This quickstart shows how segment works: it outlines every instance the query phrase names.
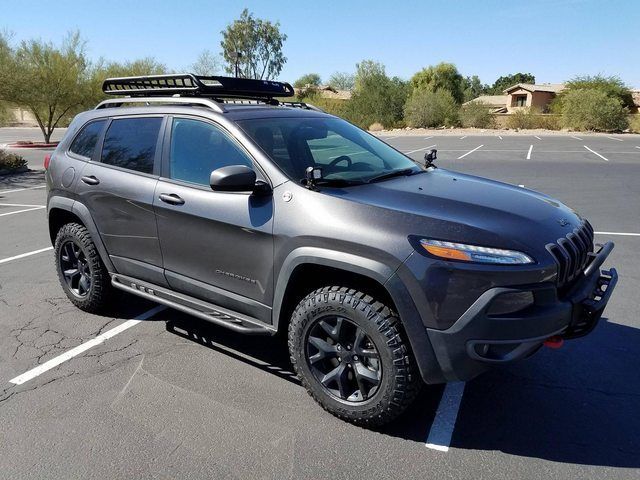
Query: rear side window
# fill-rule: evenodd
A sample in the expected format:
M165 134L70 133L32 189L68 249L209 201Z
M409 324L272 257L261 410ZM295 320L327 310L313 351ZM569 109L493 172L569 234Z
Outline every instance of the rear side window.
M130 118L113 120L106 133L103 146L101 158L102 163L149 174L153 173L154 160L159 131L163 118L153 117L155 118Z
M230 165L243 165L252 167L252 161L244 151L219 128L211 124L196 120L181 118L175 118L173 122L171 139L170 160L170 178L207 186L210 182L210 175L213 170Z
M98 121L92 122L83 127L79 134L75 138L70 146L69 151L77 155L88 158L92 158L95 149L101 133L106 123L106 119Z

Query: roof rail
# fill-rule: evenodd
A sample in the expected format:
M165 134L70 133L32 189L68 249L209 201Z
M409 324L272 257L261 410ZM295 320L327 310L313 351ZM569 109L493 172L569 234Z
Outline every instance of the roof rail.
M112 78L106 79L103 84L103 92L110 95L122 95L147 97L179 94L180 96L219 98L243 98L271 100L275 97L290 97L294 95L294 89L289 83L264 80L216 76L202 76L186 73L184 74L174 74L130 77Z
M126 98L111 99L105 100L99 103L94 109L102 109L112 107L119 107L126 103L147 104L147 105L152 103L159 104L195 105L199 105L208 107L219 113L225 113L226 111L222 105L214 100L208 98L186 97L124 97Z

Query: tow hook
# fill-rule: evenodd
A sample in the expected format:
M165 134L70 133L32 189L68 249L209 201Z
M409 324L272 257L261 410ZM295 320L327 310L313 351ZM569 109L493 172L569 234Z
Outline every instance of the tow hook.
M545 346L554 349L558 349L562 347L564 342L564 340L561 336L555 335L554 335L545 340L543 343Z

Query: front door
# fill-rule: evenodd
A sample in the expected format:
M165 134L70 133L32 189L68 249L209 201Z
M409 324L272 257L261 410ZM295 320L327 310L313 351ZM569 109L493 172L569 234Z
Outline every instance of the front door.
M126 117L113 119L107 128L101 150L96 153L92 161L86 163L82 171L77 191L80 201L88 207L109 255L119 273L158 284L165 284L162 268L162 260L153 205L153 200L159 172L159 135L164 118L160 116L148 117Z
M209 185L210 172L220 167L230 165L244 165L256 168L249 154L222 127L201 119L175 116L172 120L170 137L167 141L162 175L156 187L154 202L166 278L172 288L213 303L254 317L270 323L273 275L273 202L271 196L255 196L250 194L214 192Z

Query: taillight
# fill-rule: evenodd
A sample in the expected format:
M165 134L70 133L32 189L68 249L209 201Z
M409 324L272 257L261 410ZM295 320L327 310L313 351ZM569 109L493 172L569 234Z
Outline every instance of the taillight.
M51 159L51 154L46 154L44 158L44 168L46 171L49 167L49 166Z

